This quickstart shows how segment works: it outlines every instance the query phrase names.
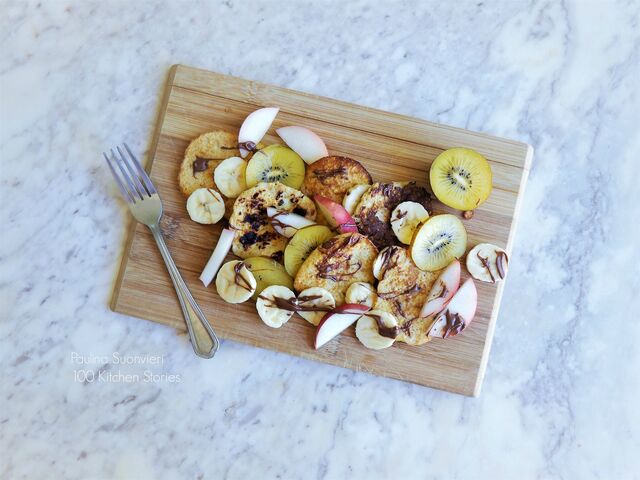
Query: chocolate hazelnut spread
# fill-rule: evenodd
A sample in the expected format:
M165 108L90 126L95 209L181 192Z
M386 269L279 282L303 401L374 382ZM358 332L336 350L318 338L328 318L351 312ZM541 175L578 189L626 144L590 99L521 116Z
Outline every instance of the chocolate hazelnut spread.
M362 263L358 261L351 262L351 255L344 252L359 242L362 237L358 234L353 234L345 237L333 237L317 248L323 255L322 259L316 266L317 271L320 278L328 279L336 282L353 275L359 271L362 267ZM337 273L336 270L342 270Z
M234 279L234 283L238 286L248 291L252 291L253 290L251 286L249 281L242 275L241 271L245 266L244 262L238 262L234 267L234 272L235 274Z
M506 267L508 264L508 257L506 253L502 251L496 251L496 267L499 275L501 279L504 279L506 275Z
M448 309L445 312L446 324L443 333L443 338L446 338L450 336L454 336L461 332L465 327L465 323L463 318L457 313L452 314Z
M345 166L341 166L336 168L330 169L322 169L314 171L315 177L323 184L330 178L336 176L344 176L347 174L347 170Z
M384 324L380 315L374 314L364 314L367 316L375 320L378 327L378 331L380 335L385 337L394 339L397 337L399 329L397 326L389 327Z
M382 252L381 262L380 269L380 273L384 278L384 273L390 268L397 266L397 261L394 257L397 247L389 247ZM393 264L392 262L393 259Z
M418 186L415 182L410 182L406 185L402 186L391 183L381 183L372 188L368 195L373 196L383 196L382 207L376 209L368 208L361 210L356 219L359 231L370 238L379 250L387 246L400 244L390 225L389 220L394 209L401 203L407 201L411 201L422 204L428 212L432 213L431 204L431 197L428 191L423 187Z
M481 262L483 266L487 271L488 272L493 283L496 281L494 276L491 270L489 262L487 257L483 257L481 256L479 250L476 254L478 258Z
M192 163L193 175L195 176L196 173L206 171L208 167L209 162L216 159L196 156L196 158L193 164Z
M238 148L246 150L250 152L254 152L257 150L256 146L257 147L256 143L251 141L246 141L248 142L243 142L238 144Z
M323 297L320 295L312 295L302 296L296 299L296 297L292 297L287 299L281 297L275 296L272 298L265 297L260 294L259 298L265 301L271 302L271 306L284 310L294 312L304 311L305 312L328 312L332 310L332 308L328 306L301 305L304 303L318 299Z
M402 291L396 292L378 292L378 296L383 299L387 300L396 298L401 296L418 292L422 289L417 283Z
M323 260L317 267L318 272L318 276L322 278L331 280L335 282L339 281L345 278L353 275L359 271L362 266L361 262L350 263L347 265L348 271L344 272L336 273L338 272L330 273L340 266L334 263L330 264ZM347 262L351 259L348 257L344 260Z
M441 280L439 282L442 288L441 292L440 292L436 298L445 298L449 292L445 282Z

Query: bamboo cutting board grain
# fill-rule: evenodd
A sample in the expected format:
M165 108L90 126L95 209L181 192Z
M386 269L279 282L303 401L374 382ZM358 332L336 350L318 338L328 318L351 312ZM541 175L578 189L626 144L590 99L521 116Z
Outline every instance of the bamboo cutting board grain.
M351 329L318 351L313 349L314 327L296 315L281 329L266 327L258 318L253 301L232 306L219 298L213 285L205 290L198 277L216 242L222 226L199 225L190 220L177 184L177 171L189 141L207 131L218 129L237 131L247 114L262 106L280 106L280 112L264 143L279 142L273 131L283 125L299 125L309 127L323 138L331 154L349 156L363 163L376 181L413 180L428 188L428 170L432 161L442 150L456 146L472 147L487 157L493 170L494 189L488 200L475 213L473 219L464 222L469 234L469 248L480 242L492 242L511 252L515 225L532 156L532 148L526 144L429 122L193 68L177 65L171 69L151 155L151 176L159 191L164 207L163 230L175 261L196 299L221 337L340 366L463 394L478 396L483 379L504 283L494 285L478 282L479 303L475 319L462 335L445 341L436 339L418 348L399 343L383 351L368 350L359 343ZM115 311L166 324L181 330L186 329L175 293L156 246L147 228L138 223L131 232L114 292L112 307ZM456 213L434 200L434 213Z

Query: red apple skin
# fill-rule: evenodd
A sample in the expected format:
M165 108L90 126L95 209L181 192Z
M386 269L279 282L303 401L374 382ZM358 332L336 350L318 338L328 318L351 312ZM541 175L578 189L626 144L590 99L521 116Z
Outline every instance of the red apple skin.
M327 312L318 325L314 342L315 349L318 349L325 344L337 336L356 321L363 314L369 310L368 306L357 304L345 304L336 308L330 312ZM327 323L330 319L335 317L336 314L351 314L356 316L352 322L348 324L341 330L337 332L330 338L320 345L320 334L324 331L322 330L327 327Z
M440 338L448 338L456 335L468 327L475 315L477 307L477 291L475 284L470 277L458 290L444 310L437 316L430 330L430 335ZM444 329L446 325L446 316L447 312L451 314L457 314L463 319L463 325L460 331L452 331L445 337L444 334Z
M353 233L358 232L355 220L352 217L343 206L322 195L315 195L314 199L322 213L332 228L336 229L341 233Z
M426 302L421 311L421 317L428 317L437 314L443 310L453 296L458 290L460 282L461 266L459 260L453 260L440 274L427 298L440 292L441 282L445 284L448 293L444 297L436 298Z

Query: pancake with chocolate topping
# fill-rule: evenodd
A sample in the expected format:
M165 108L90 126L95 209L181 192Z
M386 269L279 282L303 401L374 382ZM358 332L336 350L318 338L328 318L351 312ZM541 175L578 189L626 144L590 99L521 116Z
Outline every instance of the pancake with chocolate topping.
M302 190L307 196L321 195L341 204L345 193L352 187L359 184L371 184L372 180L371 176L361 163L348 157L330 156L321 158L321 159L307 166Z
M220 193L225 202L225 217L228 218L231 213L235 199L230 199L224 196L217 188L214 181L214 170L222 161L230 157L240 156L237 144L237 134L222 129L202 134L191 142L185 152L184 157L179 169L178 178L179 187L183 195L187 197L198 188L208 188L213 189Z
M357 282L373 283L375 279L373 275L373 263L378 253L377 249L368 238L358 233L345 233L329 239L313 251L298 270L294 282L294 287L298 292L311 287L320 287L329 291L334 297L336 306L343 304L346 291L352 283Z
M292 212L312 220L317 216L314 202L299 191L278 182L260 183L254 187L244 191L235 201L229 223L230 227L236 231L232 245L233 253L241 258L258 257L269 257L279 261L283 261L284 249L289 239L277 233L267 215L267 207L273 207L283 211Z
M394 315L399 323L399 333L397 340L412 345L419 345L429 341L428 332L431 326L433 318L419 318L420 313L433 283L437 279L439 272L425 272L419 269L413 262L407 249L399 246L393 246L383 252L384 263L381 267L379 276L380 280L377 287L377 294L376 309L386 311Z
M180 189L185 196L189 196L194 191L199 188L215 188L213 173L216 167L226 158L240 155L237 145L237 134L222 130L205 133L193 140L187 148L179 170L178 179Z
M369 237L379 250L391 245L396 245L400 243L393 232L390 222L391 214L398 204L407 201L411 201L421 204L431 215L431 197L428 191L423 187L418 186L415 182L404 182L382 183L373 183L369 190L364 193L354 211L354 216L360 232Z

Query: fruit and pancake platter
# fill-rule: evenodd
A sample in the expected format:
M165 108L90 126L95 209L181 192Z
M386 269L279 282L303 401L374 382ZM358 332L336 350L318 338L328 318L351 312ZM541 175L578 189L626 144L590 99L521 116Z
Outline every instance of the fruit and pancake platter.
M214 284L218 295L228 303L254 301L259 318L269 327L282 328L296 314L316 327L315 348L319 349L354 324L356 337L367 348L377 350L391 347L396 341L418 346L435 337L445 339L461 334L474 318L479 297L474 281L497 283L505 279L509 261L503 247L483 242L468 250L464 223L492 192L492 170L482 154L467 148L452 148L439 153L427 174L431 191L413 182L377 182L360 162L344 156L331 155L322 139L308 128L292 125L275 130L282 143L267 145L261 143L280 109L273 107L257 109L244 120L237 134L222 130L203 133L188 145L178 175L179 186L186 199L186 208L192 220L202 224L227 223L199 279L207 286ZM432 213L435 201L460 211L459 215ZM461 283L462 268L466 268L472 277ZM230 252L237 258L224 263Z

